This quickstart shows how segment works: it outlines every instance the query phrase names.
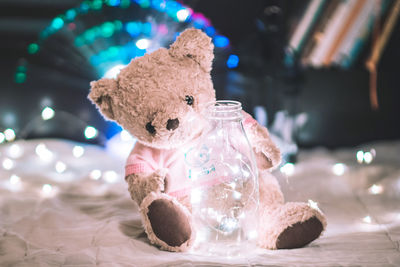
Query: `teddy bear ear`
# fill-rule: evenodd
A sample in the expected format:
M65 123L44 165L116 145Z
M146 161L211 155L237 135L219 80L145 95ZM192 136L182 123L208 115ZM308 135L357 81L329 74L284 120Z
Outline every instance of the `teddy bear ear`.
M213 50L214 46L210 37L200 30L192 28L188 28L179 35L174 43L170 47L169 52L171 56L176 57L189 57L195 61L207 72L211 71L212 62L214 57Z
M100 111L106 118L110 120L114 120L113 103L112 95L118 89L118 85L117 80L104 78L97 81L93 81L90 83L91 87L91 90L88 96L89 99L97 106Z

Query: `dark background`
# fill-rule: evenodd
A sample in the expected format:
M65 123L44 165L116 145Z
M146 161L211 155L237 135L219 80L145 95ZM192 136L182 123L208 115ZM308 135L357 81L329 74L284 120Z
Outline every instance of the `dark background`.
M283 63L283 56L288 37L307 1L231 0L186 0L182 2L191 7L194 11L203 13L218 31L230 39L232 52L238 55L240 59L239 67L228 73L216 67L213 72L218 99L227 98L241 100L249 112L258 104L267 108L270 123L278 110L286 110L293 115L304 112L308 117L306 124L295 133L295 139L301 147L326 146L332 148L343 146L355 146L361 143L374 140L395 139L400 137L399 114L400 87L398 81L400 73L398 63L400 56L400 28L398 22L379 63L378 84L378 95L380 107L377 111L371 109L369 99L369 75L364 66L364 61L370 50L370 43L366 46L356 65L351 70L305 68L298 66L288 69ZM28 69L28 81L23 84L15 84L14 79L15 70L26 53L26 46L37 39L39 33L57 15L82 2L74 0L0 0L0 89L0 131L10 128L15 129L19 138L44 137L61 137L81 141L86 140L76 133L88 123L97 127L108 136L110 124L105 122L86 98L90 81L99 78L89 63L75 54L69 47L64 36L56 36L46 44L46 48L36 57L24 57L35 66ZM45 125L38 119L41 109L47 105L66 112L57 113L58 119L53 121L51 125ZM278 7L280 12L271 14L271 7ZM107 12L104 16L114 16Z

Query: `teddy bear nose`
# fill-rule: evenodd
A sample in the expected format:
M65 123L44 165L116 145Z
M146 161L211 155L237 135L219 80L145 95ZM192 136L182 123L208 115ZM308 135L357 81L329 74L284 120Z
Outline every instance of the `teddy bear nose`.
M176 130L174 129L178 128L179 124L179 120L177 118L175 119L169 119L167 123L167 127L166 125L167 130Z

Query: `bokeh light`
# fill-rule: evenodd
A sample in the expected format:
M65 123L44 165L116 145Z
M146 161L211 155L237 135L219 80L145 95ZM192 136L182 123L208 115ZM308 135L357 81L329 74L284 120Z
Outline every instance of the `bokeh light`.
M136 42L136 46L140 49L144 49L143 50L147 49L150 45L151 41L149 39L143 38L144 39L140 39Z
M236 68L238 66L239 62L239 57L236 55L232 55L234 54L230 55L227 61L227 67L230 68Z
M5 130L4 133L5 139L10 142L11 141L15 140L16 137L15 132L13 129L9 128Z
M84 135L86 139L92 139L97 137L98 135L98 131L95 127L91 126L87 126L84 131Z
M345 172L347 168L347 166L345 164L341 163L337 163L332 167L332 171L335 175L340 176L342 176Z
M55 112L52 108L48 107L45 107L42 111L41 115L43 120L49 120L53 118L55 114Z

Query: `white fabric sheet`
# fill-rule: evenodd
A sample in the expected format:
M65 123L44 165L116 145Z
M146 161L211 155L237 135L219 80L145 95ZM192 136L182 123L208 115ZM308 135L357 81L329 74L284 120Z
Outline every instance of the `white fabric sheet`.
M400 266L400 142L369 144L359 148L366 150L375 148L376 158L369 164L358 164L356 158L357 148L332 151L321 149L301 152L293 174L286 176L278 170L274 172L278 177L287 200L307 201L311 198L327 216L328 227L323 236L306 247L301 249L270 251L261 249L250 252L244 257L231 259L216 257L194 255L190 253L173 253L161 251L149 244L143 232L137 209L128 194L123 175L124 161L113 156L101 148L59 140L32 140L0 145L0 266L202 266ZM77 159L72 152L76 145L84 146L84 154ZM345 163L334 167L338 174L343 171L343 175L335 175L331 170L336 163ZM97 179L99 175L94 169L101 170L101 177Z

